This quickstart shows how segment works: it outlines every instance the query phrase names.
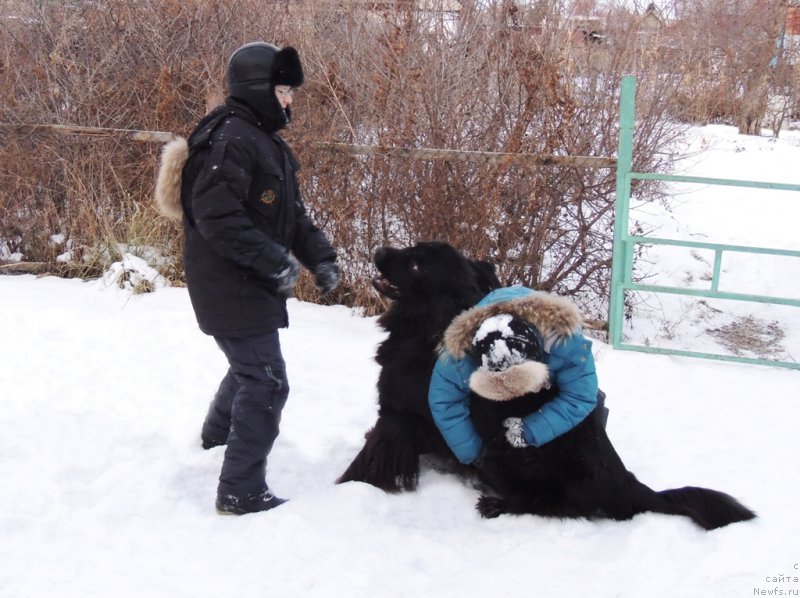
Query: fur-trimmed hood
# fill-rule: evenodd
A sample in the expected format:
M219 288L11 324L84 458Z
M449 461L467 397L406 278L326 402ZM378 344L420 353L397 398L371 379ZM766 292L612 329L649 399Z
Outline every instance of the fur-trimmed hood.
M154 202L159 212L168 219L177 221L182 218L183 210L181 198L182 171L189 155L188 141L182 137L178 137L165 145L162 151L160 164L154 194Z
M453 320L445 332L443 340L444 348L457 359L463 359L471 347L473 339L482 322L489 317L501 314L509 314L532 323L540 332L544 340L545 352L559 339L581 331L582 319L578 309L568 300L558 296L541 292L532 292L526 295L485 305L479 305L463 312Z
M535 397L538 408L522 418L523 437L528 446L539 447L578 425L597 405L597 381L591 341L583 336L581 318L576 307L568 300L520 286L498 288L483 298L476 306L458 315L445 332L443 355L436 362L430 382L428 400L432 416L447 444L462 463L472 463L481 453L484 442L470 417L472 393L488 399L504 401L545 390L543 394ZM472 354L472 342L482 320L496 314L510 314L535 326L543 338L544 361L526 360L494 373ZM516 403L509 403L500 414L515 414ZM505 333L504 328L488 325L487 330ZM552 382L550 389L540 386L542 382Z

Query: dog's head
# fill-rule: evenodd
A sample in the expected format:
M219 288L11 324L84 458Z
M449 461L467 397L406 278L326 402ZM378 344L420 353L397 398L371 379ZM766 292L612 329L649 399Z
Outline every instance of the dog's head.
M385 297L400 301L429 300L435 297L447 296L463 298L465 304L470 305L501 285L495 273L494 267L490 262L470 260L450 245L443 242L421 242L411 247L401 249L382 247L375 252L374 263L379 272L372 282L374 288Z

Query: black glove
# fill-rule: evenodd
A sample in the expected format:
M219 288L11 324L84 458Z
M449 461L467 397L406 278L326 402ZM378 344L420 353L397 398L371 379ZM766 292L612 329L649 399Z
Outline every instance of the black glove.
M339 285L340 279L339 270L337 266L334 262L322 262L316 266L314 273L316 285L323 295L332 291Z
M298 261L291 255L287 254L284 261L279 268L277 273L273 277L276 284L276 289L278 293L286 297L291 297L293 294L293 290L300 271L300 266Z

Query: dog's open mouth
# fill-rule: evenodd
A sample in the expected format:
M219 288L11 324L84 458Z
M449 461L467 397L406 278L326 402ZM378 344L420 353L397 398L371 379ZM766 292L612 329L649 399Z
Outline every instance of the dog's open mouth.
M391 299L397 299L400 295L400 290L386 278L380 275L377 275L372 280L372 286L382 295Z

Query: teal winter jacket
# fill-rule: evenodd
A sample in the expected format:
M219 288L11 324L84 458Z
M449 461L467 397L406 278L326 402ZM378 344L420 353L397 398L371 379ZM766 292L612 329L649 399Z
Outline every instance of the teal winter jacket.
M549 372L549 379L558 389L558 395L535 412L523 418L523 429L526 442L532 446L541 446L571 429L583 420L596 407L598 384L590 342L582 333L580 313L572 303L561 297L517 286L497 289L488 295L475 306L456 317L446 331L442 349L433 372L429 390L429 402L433 418L449 447L462 463L472 463L480 454L483 444L470 418L470 377L479 365L468 353L475 333L485 319L498 314L510 314L528 321L537 327L544 339L545 363Z

